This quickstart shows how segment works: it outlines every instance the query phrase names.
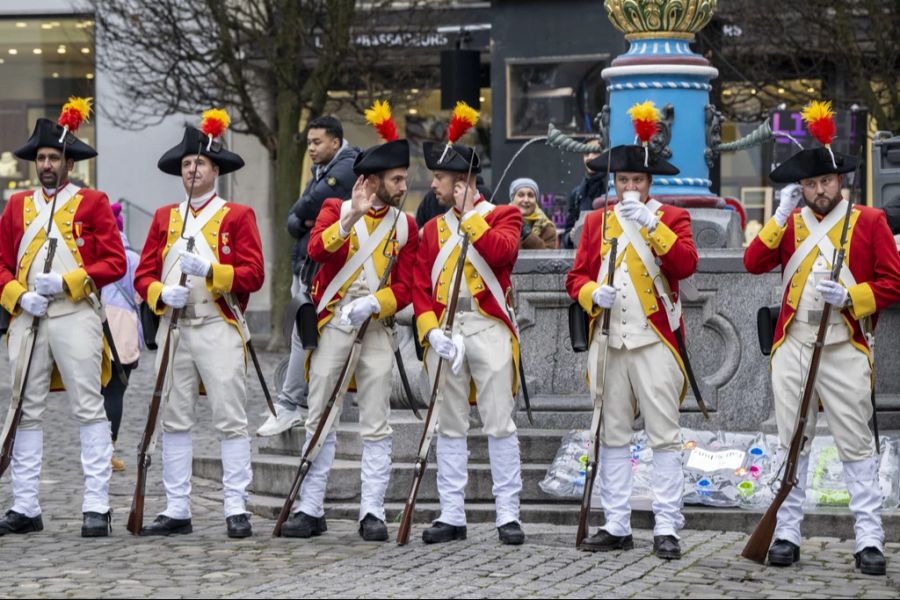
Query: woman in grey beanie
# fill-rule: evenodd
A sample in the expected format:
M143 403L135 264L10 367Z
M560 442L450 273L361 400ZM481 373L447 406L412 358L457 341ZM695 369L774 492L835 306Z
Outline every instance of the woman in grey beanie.
M520 249L536 249L557 248L557 232L554 224L538 206L540 195L538 184L531 178L520 178L513 181L510 186L510 202L519 207L522 212L523 220L520 242Z

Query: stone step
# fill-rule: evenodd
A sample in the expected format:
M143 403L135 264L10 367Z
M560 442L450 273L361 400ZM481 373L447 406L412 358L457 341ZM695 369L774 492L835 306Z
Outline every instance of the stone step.
M286 497L300 461L295 457L273 455L254 457L252 491L259 494ZM358 460L336 459L328 479L326 498L329 502L358 500L360 496L360 464ZM522 469L523 489L521 497L523 501L534 501L549 503L567 500L548 495L539 488L538 484L544 477L550 465L546 464L523 464ZM493 502L492 479L489 465L474 463L469 465L469 477L465 496L472 501ZM413 462L401 462L394 462L386 497L387 501L405 501L411 486L413 474ZM193 471L196 476L221 481L222 471L220 457L194 457ZM435 464L429 464L422 481L418 497L425 502L438 500L435 478L437 469Z
M694 506L686 506L684 510L686 529L709 531L737 531L749 534L754 530L763 515L762 511ZM854 539L854 518L848 510L823 510L806 512L801 531L805 538L824 536ZM529 523L543 523L576 527L579 516L580 501L573 499L557 503L523 502L521 506L521 519L527 535ZM412 540L420 539L421 531L440 515L439 503L424 501L416 504ZM284 499L271 496L252 494L247 509L266 518L276 519ZM466 502L467 520L471 523L493 522L495 518L493 502ZM326 518L356 520L359 516L359 504L350 502L326 503ZM900 543L900 510L884 510L885 542ZM632 526L636 529L653 529L653 513L645 503L634 503L632 517ZM401 501L385 504L386 517L391 529L391 541L396 533L396 525L405 506ZM591 529L603 523L602 513L594 510L591 515Z
M523 427L518 430L521 460L526 463L543 463L552 462L560 445L562 439L568 430L556 429L532 429ZM393 431L393 457L395 461L414 461L417 454L424 424L411 416L399 418L391 418L391 424ZM299 456L305 437L305 430L300 426L278 435L257 438L258 452L262 455ZM337 431L337 458L360 459L362 450L362 440L359 434L360 426L356 423L340 422ZM488 436L480 430L470 430L468 441L471 463L482 463L488 461Z

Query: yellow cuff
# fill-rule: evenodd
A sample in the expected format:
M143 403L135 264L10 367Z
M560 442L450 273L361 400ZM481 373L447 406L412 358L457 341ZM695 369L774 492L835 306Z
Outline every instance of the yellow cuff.
M343 239L340 235L340 221L337 221L323 231L322 236L323 245L326 251L333 253L343 246L349 237Z
M68 295L72 301L78 301L84 299L87 295L86 282L88 279L88 274L82 267L63 274L64 285Z
M758 235L759 238L766 247L773 250L779 246L786 230L786 226L780 226L773 216L760 231Z
M600 286L597 282L591 281L582 286L578 294L578 302L585 311L587 313L593 317L596 317L601 311L600 307L594 304L592 296L594 291L600 287Z
M12 279L4 287L0 299L0 305L12 315L16 315L21 311L21 307L17 307L17 303L21 297L27 290L18 280Z
M378 319L383 319L394 315L397 310L397 301L392 289L385 287L374 294L380 305L380 310L374 317Z
M162 291L165 286L161 281L154 281L148 288L146 301L148 305L155 314L162 315L165 311L165 305L161 303L160 299Z
M653 232L649 234L649 239L651 246L659 256L667 254L675 244L678 238L677 234L666 225L659 220Z
M426 337L429 331L440 326L438 319L434 311L429 311L418 316L416 322L420 342L424 347L427 343Z
M231 291L234 278L234 267L231 265L218 263L211 266L212 276L206 278L206 286L209 291L214 294L223 294Z
M850 308L852 314L855 319L859 320L875 313L877 309L875 297L870 285L866 282L849 287L848 291L852 304Z
M481 214L476 212L463 220L460 227L468 234L471 243L477 242L486 231L490 229L490 226Z

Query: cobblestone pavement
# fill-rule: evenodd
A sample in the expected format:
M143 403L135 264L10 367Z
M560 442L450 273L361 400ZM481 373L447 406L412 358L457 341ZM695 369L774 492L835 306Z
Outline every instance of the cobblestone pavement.
M41 493L45 530L41 533L0 538L0 594L9 597L300 597L573 597L815 597L900 597L900 544L888 544L888 578L859 576L852 568L853 542L824 537L804 540L800 566L786 569L764 568L738 557L746 537L743 533L683 531L684 560L666 563L652 556L652 532L636 530L634 551L605 554L586 554L573 549L574 528L526 523L527 543L520 547L499 546L493 526L471 525L467 541L425 547L418 536L424 524L418 523L408 547L360 542L353 522L330 520L327 534L309 541L270 538L272 522L255 516L256 536L245 540L226 539L218 484L195 479L193 496L194 534L164 539L132 538L125 529L133 483L134 448L142 428L153 381L152 354L146 353L129 389L119 447L129 466L125 474L113 474L112 499L115 514L113 537L91 540L79 538L81 487L77 424L72 420L64 394L53 394L45 425L45 457ZM195 434L196 454L217 452L216 440L209 429L208 409L200 402L201 427ZM163 507L159 459L150 471L147 520ZM4 415L9 396L9 375L5 344L0 351L0 409ZM251 380L250 412L253 429L261 422L264 404L259 386ZM9 475L0 480L0 508L10 506ZM279 356L262 355L264 370L270 377Z

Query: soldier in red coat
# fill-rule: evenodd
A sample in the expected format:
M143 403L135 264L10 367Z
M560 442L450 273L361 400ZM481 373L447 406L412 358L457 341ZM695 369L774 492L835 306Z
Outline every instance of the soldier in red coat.
M883 211L860 205L853 205L841 281L829 280L835 248L840 242L847 204L840 191L845 184L844 174L855 171L857 159L830 150L830 136L819 137L825 146L801 150L769 174L772 181L784 185L776 212L747 248L743 261L749 272L763 274L781 266L783 297L774 337L771 366L776 420L782 452L787 450L798 422L798 411L825 302L833 305L816 380L815 396L810 406L806 431L808 438L798 463L798 482L778 511L775 540L767 555L771 565L788 566L799 560L800 532L809 460L819 403L824 407L844 470L844 475L851 498L850 507L856 518L856 565L866 574L884 575L886 567L883 552L884 536L881 519L882 500L874 441L868 425L873 409L871 401L872 365L870 338L879 311L900 300L900 257ZM827 104L812 103L803 113L813 134L833 131L832 114Z
M366 115L382 131L388 130L385 143L369 148L357 156L353 166L357 178L350 200L327 198L312 230L308 248L309 256L321 266L311 286L312 299L317 304L319 343L307 356L309 391L309 413L305 423L307 446L312 439L362 324L372 316L363 338L358 362L354 370L362 445L359 533L365 541L387 541L388 533L385 521L384 498L391 475L392 431L389 421L393 366L394 362L391 317L410 303L413 265L419 240L414 218L399 207L406 194L409 162L409 141L397 137L387 104L378 103ZM324 503L327 479L336 451L336 432L333 426L321 432L325 439L306 476L291 517L283 524L282 536L307 538L325 533ZM337 398L331 412L332 424L338 421L344 398ZM378 286L395 255L396 259L382 288Z
M637 145L617 146L592 160L588 167L595 172L613 172L616 197L620 199L613 209L593 212L587 217L575 260L566 282L567 291L591 317L591 343L588 356L588 379L595 405L603 404L600 428L600 501L605 514L605 524L593 535L581 541L580 547L591 552L633 548L630 500L633 482L630 444L637 410L644 417L645 429L653 455L654 552L663 559L677 559L681 556L678 532L683 526L682 503L683 482L681 429L679 423L679 407L687 388L686 361L675 331L683 328L678 282L695 273L699 257L692 239L690 217L686 210L659 202L649 196L653 175L673 175L679 172L674 166ZM614 285L608 285L610 240L618 238ZM605 311L611 311L609 335L603 335L599 324Z
M467 479L467 434L469 426L470 399L476 402L487 437L496 506L496 524L501 543L522 544L525 538L519 520L519 495L522 487L518 436L514 420L519 352L518 332L509 308L512 270L517 258L522 219L520 210L514 206L496 206L487 201L476 188L476 174L480 172L479 158L473 149L460 144L446 145L426 142L423 146L426 163L433 172L432 189L440 203L452 209L424 224L415 271L413 297L418 335L426 349L425 364L433 379L440 358L451 362L453 371L445 376L442 401L437 411L437 482L441 505L441 516L422 534L426 544L466 538L464 496ZM448 337L442 330L463 234L471 241L466 258L453 332Z
M42 530L43 526L38 498L43 442L42 417L49 391L65 389L80 427L82 465L85 480L83 537L108 536L110 517L108 496L112 451L111 435L100 387L110 379L110 364L104 345L97 289L118 280L127 270L124 250L106 193L76 186L67 179L76 161L95 157L97 151L68 133L65 148L62 143L63 128L47 119L39 119L30 140L14 153L21 159L33 161L41 184L37 189L13 194L0 217L0 303L13 317L7 336L14 388L28 370L25 389L13 389L13 395L21 394L22 416L15 438L11 467L13 486L13 505L0 522L0 535ZM43 272L49 246L46 234L55 193L55 209L50 237L58 241L50 272ZM42 318L35 334L30 330L33 317ZM29 366L29 345L35 346Z
M181 177L186 192L193 192L184 202L166 205L156 210L135 275L135 288L163 322L157 333L157 345L163 348L172 309L182 309L178 323L177 344L170 353L162 418L163 440L163 477L168 506L141 534L146 535L184 534L192 531L190 501L194 407L202 385L209 400L215 429L221 438L220 448L223 469L224 509L228 537L247 537L253 533L244 504L252 477L250 440L247 428L246 401L247 359L245 345L249 335L243 316L250 294L260 289L264 280L264 264L260 238L253 209L222 198L216 193L216 178L241 168L244 160L215 142L208 145L206 135L194 127L187 127L182 142L165 153L157 166L165 173ZM187 276L185 286L179 284L182 273ZM189 239L194 241L193 251L188 248Z

